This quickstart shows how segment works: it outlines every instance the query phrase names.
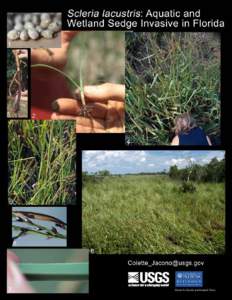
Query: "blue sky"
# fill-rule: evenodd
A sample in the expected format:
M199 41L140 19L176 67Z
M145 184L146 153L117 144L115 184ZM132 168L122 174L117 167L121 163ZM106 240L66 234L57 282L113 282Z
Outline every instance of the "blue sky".
M110 150L102 151L98 150L96 151L83 151L83 171L94 172L101 170L108 170L112 173L117 174L131 173L148 172L157 172L165 170L169 170L170 166L177 165L180 169L186 166L190 160L194 163L200 164L202 165L208 163L211 159L215 157L220 160L224 157L225 151L197 151L189 150L191 151L184 150L172 151L166 150L158 151L160 150L145 151L141 150L117 151L108 151Z

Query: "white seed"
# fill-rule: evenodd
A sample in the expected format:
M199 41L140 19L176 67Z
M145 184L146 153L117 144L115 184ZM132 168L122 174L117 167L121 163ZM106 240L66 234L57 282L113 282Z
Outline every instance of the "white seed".
M42 20L40 24L40 27L44 29L48 28L49 24L51 23L51 19L46 19L48 20Z
M17 23L22 23L23 22L23 18L22 14L16 14L14 18L15 25Z
M14 29L18 31L22 31L24 29L24 25L21 23L17 23L14 27Z
M16 40L20 38L21 40L26 41L30 39L36 40L42 37L48 39L53 39L57 32L61 31L62 27L62 23L61 22L62 18L62 14L56 12L44 13L40 13L7 13L7 35L8 39L12 40Z
M7 35L8 39L12 40L16 40L19 39L19 32L15 30L12 30L8 32Z
M20 34L20 39L24 41L26 41L30 38L29 37L27 30L23 30Z
M39 25L40 21L40 19L38 15L34 14L32 17L32 23L35 25Z
M24 24L24 28L27 29L34 29L34 24L31 22L27 22Z
M35 29L40 33L44 30L38 25L38 27L37 25Z
M41 20L50 20L51 18L49 13L42 13L40 16Z
M37 30L33 29L28 29L28 34L30 38L34 40L38 39L40 35Z
M48 30L45 30L41 32L41 36L47 39L52 39L53 37L53 31L46 29Z
M30 13L26 13L23 18L23 19L25 23L31 21L32 19L32 15Z
M49 24L48 29L54 32L59 32L61 29L61 23L59 22L53 22Z

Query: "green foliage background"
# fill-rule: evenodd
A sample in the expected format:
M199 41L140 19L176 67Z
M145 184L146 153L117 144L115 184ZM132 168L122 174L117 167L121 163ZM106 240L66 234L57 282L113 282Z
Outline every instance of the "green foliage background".
M146 254L150 253L161 254L223 254L225 250L225 188L224 183L198 183L195 193L180 193L181 182L170 178L166 175L122 175L120 176L108 176L99 181L85 181L83 191L83 247L94 249L96 253L113 254Z
M219 160L213 158L208 164L202 165L193 164L181 169L176 166L171 166L168 173L164 173L113 175L107 171L103 170L91 175L86 172L83 173L83 245L87 248L93 248L98 253L110 254L114 253L135 254L143 253L168 254L224 254L225 240L225 159ZM190 181L186 181L191 170Z
M8 124L8 195L10 204L29 205L63 205L76 203L76 176L75 172L76 164L76 144L75 123L72 121L44 121L22 120L10 120Z
M188 111L196 120L199 126L202 127L209 136L214 144L220 144L220 66L221 62L220 55L220 37L219 33L193 32L171 33L167 32L137 33L126 33L126 141L131 144L148 145L169 145L173 137L172 129L174 125L175 116Z

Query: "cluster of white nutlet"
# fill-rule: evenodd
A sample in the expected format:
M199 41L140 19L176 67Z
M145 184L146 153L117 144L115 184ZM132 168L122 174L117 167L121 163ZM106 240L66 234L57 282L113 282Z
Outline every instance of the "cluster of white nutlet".
M20 40L24 41L33 40L37 40L41 38L50 39L54 38L57 34L57 33L61 31L62 27L61 13L56 13L8 13L7 20L7 36L9 40Z

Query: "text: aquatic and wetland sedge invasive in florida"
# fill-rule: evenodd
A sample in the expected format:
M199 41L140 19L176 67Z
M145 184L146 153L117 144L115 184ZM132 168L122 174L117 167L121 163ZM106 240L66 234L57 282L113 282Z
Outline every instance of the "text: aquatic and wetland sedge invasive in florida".
M74 204L76 201L76 185L75 181L76 177L75 173L76 165L76 144L75 125L73 121L43 121L21 120L11 120L8 124L8 175L9 179L8 194L9 204L24 205L59 205Z
M210 138L213 144L220 144L220 37L218 33L194 32L170 33L155 32L151 33L126 33L126 40L127 50L126 59L126 85L127 89L126 102L126 138L128 144L143 144L169 145L173 137L173 131L174 121L177 116L186 112L190 113L194 118L199 126L202 127Z

